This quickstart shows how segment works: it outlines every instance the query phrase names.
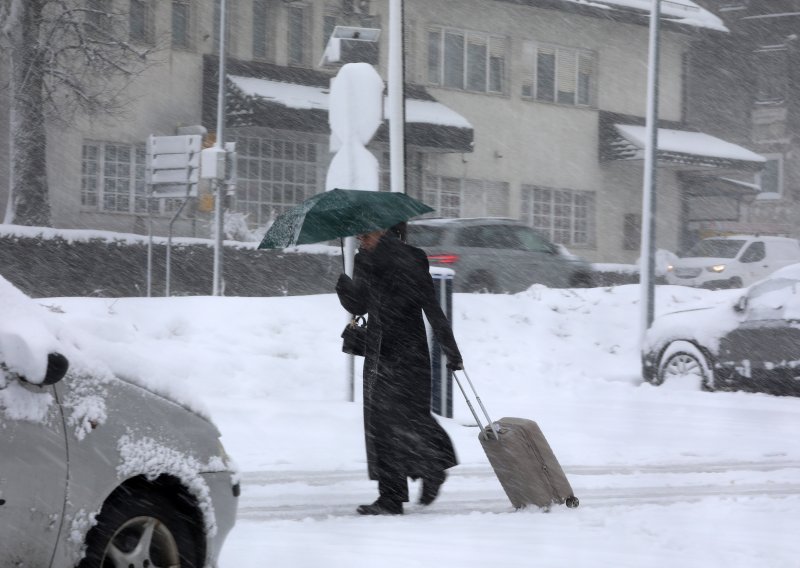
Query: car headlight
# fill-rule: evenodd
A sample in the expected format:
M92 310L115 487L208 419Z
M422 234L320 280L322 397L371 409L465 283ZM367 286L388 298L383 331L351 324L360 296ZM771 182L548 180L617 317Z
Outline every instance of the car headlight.
M675 271L673 270L675 269L674 265L670 264L669 263L666 267L666 271L669 272Z
M724 271L727 265L723 264L718 264L712 266L706 267L706 270L711 272L720 273Z

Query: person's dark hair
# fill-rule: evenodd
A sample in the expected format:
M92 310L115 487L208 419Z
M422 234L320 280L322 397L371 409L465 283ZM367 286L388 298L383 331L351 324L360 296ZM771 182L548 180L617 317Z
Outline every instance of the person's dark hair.
M407 234L407 222L402 222L396 224L389 228L389 231L399 238L401 241L406 242Z

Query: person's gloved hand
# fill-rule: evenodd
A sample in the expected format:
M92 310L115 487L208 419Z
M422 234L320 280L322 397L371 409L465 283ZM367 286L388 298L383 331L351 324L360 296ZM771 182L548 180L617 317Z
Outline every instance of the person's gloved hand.
M453 371L459 370L463 370L463 362L461 357L448 357L446 366L448 370Z
M335 288L338 293L346 289L352 285L352 279L346 274L342 273L339 277L336 284Z

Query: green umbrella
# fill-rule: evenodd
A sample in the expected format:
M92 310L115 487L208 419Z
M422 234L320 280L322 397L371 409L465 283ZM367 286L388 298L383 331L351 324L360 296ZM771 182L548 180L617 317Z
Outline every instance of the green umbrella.
M267 231L258 248L282 248L303 244L315 243L343 237L358 235L388 228L416 216L433 211L431 207L402 193L340 189L332 189L318 194L278 216Z

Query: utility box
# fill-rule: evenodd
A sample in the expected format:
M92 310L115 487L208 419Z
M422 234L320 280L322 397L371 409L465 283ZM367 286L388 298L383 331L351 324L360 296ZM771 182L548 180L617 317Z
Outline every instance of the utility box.
M216 179L221 180L226 178L226 150L215 146L210 148L203 149L201 153L200 164L200 174L203 179Z
M431 410L438 415L448 418L453 418L453 383L452 372L446 367L447 359L438 341L430 329L429 337L430 342L432 386ZM448 320L452 323L452 300L455 271L451 269L432 267L430 271L435 291L441 307Z

